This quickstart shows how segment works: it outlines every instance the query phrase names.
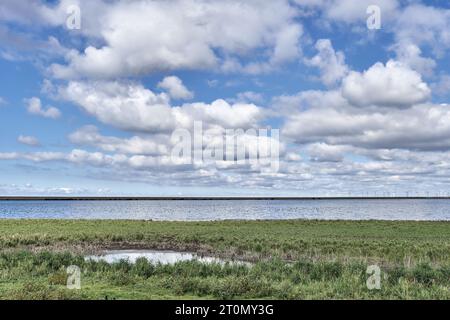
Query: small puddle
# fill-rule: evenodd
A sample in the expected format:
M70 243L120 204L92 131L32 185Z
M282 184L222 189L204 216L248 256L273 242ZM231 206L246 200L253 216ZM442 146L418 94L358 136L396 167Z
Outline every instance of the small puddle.
M221 259L213 257L203 257L194 253L171 251L147 250L108 250L99 255L93 255L85 257L86 260L99 261L104 261L108 263L116 263L125 260L131 263L135 263L137 259L144 258L153 264L174 264L181 261L189 261L193 260L205 263L215 263L224 264L229 263L239 265L251 265L250 263L242 261L234 261Z

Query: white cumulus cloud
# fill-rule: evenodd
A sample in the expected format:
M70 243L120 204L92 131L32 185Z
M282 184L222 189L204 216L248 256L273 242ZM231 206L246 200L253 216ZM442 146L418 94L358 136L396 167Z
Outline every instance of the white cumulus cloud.
M158 83L158 87L167 90L170 96L175 99L189 100L193 98L194 97L194 93L186 88L181 79L175 76L167 76L169 77L165 77L162 81Z
M29 146L39 146L40 144L39 140L35 137L31 136L20 135L17 139L18 142Z
M32 97L32 98L26 100L27 104L27 109L30 114L41 116L47 118L56 119L60 117L61 116L61 112L57 108L49 106L50 107L44 108L43 109L42 104L40 99L36 97Z
M101 46L88 45L84 50L66 55L67 64L53 64L50 69L54 76L61 78L70 78L84 76L102 78L120 77L131 75L146 74L159 71L186 69L205 69L218 68L230 57L243 57L250 58L259 50L266 52L265 63L273 65L296 59L300 55L299 40L303 28L295 21L296 9L286 0L278 0L270 1L260 0L244 1L240 0L220 1L201 0L197 1L178 0L170 1L141 1L121 1L113 2L99 10L100 17L89 14L82 17L88 26L85 32L91 33L96 31L95 37L103 40ZM97 29L89 27L97 25ZM90 20L99 21L95 23Z
M343 96L351 103L357 106L370 106L372 105L403 108L426 101L430 96L431 92L427 84L423 82L420 74L397 61L390 60L385 65L381 63L377 63L367 70L362 73L353 71L343 80L342 91Z
M305 59L305 62L307 65L317 67L320 71L320 79L325 85L330 86L337 84L348 72L348 68L345 62L345 58L344 53L340 51L336 52L333 47L329 39L321 39L316 42L315 48L318 52L318 54L310 59Z
M224 128L244 128L254 127L263 116L262 109L253 104L243 103L230 104L222 99L216 100L209 104L200 102L186 103L179 106L171 106L169 97L165 93L157 94L137 83L115 81L83 82L72 81L67 85L59 89L61 97L78 105L84 110L106 124L112 125L120 129L152 133L167 132L180 128L191 128L194 121L202 121L207 125L218 125Z

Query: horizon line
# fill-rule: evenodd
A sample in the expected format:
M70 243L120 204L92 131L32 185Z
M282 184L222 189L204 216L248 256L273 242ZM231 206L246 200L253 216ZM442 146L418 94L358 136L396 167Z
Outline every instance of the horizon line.
M307 197L291 196L234 196L236 197L230 196L0 196L0 201L29 201L33 200L48 201L132 201L147 201L170 200L174 201L193 200L385 200L389 199L396 200L403 200L439 199L450 199L450 196L311 196Z

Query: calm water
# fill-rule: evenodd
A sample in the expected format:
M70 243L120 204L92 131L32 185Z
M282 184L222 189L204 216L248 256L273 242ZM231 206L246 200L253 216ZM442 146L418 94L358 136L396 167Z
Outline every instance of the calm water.
M136 219L169 220L212 220L235 219L356 219L411 220L450 220L450 200L444 199L391 199L369 200L359 199L361 200L195 200L175 201L171 200L133 201L0 201L0 218L52 218L75 219Z
M194 253L171 251L140 250L111 250L99 255L86 256L86 260L103 261L110 263L115 263L124 260L128 261L131 263L135 263L138 258L144 258L153 264L174 264L181 261L189 261L193 260L205 263L214 263L225 264L227 261L213 257L202 257ZM237 261L228 261L230 263L249 265L248 263Z

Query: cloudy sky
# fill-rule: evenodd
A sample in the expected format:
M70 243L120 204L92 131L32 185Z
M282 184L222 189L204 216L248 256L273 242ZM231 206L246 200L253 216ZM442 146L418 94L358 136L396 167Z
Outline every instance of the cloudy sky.
M232 0L224 1L196 0L63 0L59 1L1 0L0 9L0 195L245 195L314 196L365 195L447 195L450 191L450 96L450 8L448 1L414 0ZM278 171L268 171L252 163L231 161L185 164L175 163L169 158L175 143L171 134L178 129L192 130L195 121L201 121L213 140L229 129L280 129L280 166ZM366 11L370 5L379 6L381 15L381 29L367 28L372 14Z

